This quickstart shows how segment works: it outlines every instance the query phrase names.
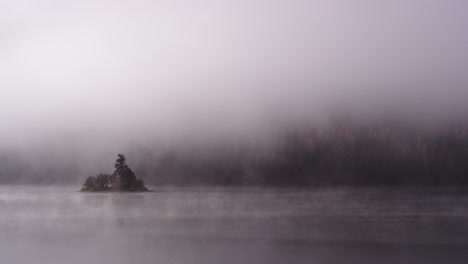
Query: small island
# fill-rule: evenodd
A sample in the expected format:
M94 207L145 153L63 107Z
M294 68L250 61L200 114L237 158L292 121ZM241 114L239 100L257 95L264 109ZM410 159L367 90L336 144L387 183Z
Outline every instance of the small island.
M115 169L114 173L110 174L101 173L97 175L93 176L89 176L85 181L82 188L81 187L81 192L106 192L111 191L134 192L147 192L151 191L146 188L144 184L143 180L136 178L135 174L129 167L126 162L126 157L122 154L118 154L118 158L115 163Z

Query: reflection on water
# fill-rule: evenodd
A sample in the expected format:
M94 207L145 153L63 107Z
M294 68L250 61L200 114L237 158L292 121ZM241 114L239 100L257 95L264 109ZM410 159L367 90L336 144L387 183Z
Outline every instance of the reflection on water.
M463 263L468 256L468 201L468 191L463 189L395 188L328 188L305 190L187 188L181 189L158 189L152 193L80 193L69 187L1 186L0 191L0 250L4 263L31 263L40 260L44 263L255 263L408 263Z

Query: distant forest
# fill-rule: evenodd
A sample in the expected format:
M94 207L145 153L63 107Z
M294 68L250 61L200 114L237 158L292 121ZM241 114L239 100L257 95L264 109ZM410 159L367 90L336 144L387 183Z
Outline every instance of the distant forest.
M351 185L355 186L378 185L468 185L468 126L457 125L419 129L396 125L377 125L355 126L348 124L338 124L323 130L307 129L287 131L278 136L269 147L246 144L205 147L200 146L168 150L152 162L146 161L139 165L149 182L162 185L221 185L232 186L249 185L272 186L297 186L301 187L318 186Z
M418 185L434 186L443 185L468 185L468 127L467 123L436 126L411 126L387 123L355 125L350 122L338 122L326 127L283 130L265 141L223 141L207 144L181 144L163 148L151 145L137 146L126 152L133 170L150 185L196 186L200 185L239 186L280 186L303 187L317 186ZM47 165L40 171L32 165L40 163L17 162L14 156L7 153L0 160L1 169L0 182L16 182L20 179L27 182L45 183L49 182L64 183L70 181L72 173L80 180L87 175L80 171L82 165L79 160L64 164ZM48 156L43 155L43 164Z

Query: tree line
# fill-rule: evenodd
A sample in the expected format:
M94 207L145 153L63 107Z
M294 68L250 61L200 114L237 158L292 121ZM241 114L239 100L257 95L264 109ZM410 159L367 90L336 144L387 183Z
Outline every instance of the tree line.
M235 186L240 185L289 186L360 185L468 185L468 126L455 126L429 130L414 130L396 126L372 125L358 127L349 125L331 127L324 130L309 129L288 131L282 134L267 148L245 145L229 145L214 147L197 147L167 150L158 157L140 164L140 169L146 172L148 179L155 184L166 185L216 185Z

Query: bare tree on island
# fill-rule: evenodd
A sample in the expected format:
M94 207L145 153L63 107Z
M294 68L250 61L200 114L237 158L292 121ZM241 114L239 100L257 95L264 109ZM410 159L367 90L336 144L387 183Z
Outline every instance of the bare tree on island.
M126 157L122 154L118 154L118 157L114 165L115 169L114 173L110 175L101 173L101 174L94 176L90 176L86 179L81 191L88 192L113 191L135 191L133 192L149 191L144 185L143 180L137 179L135 174L129 167L126 162Z

